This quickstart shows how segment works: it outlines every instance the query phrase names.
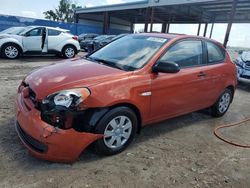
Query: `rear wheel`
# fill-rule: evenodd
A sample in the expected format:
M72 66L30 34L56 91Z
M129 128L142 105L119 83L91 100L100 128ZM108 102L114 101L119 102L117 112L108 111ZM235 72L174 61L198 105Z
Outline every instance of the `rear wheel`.
M76 54L76 48L75 47L71 45L68 45L64 47L62 51L62 54L64 58L74 58Z
M2 49L1 53L3 57L10 59L15 59L19 57L20 55L20 48L15 44L9 43L11 44L5 44L2 48Z
M96 153L104 155L111 155L116 154L121 152L130 144L134 137L137 129L137 118L134 112L130 109L126 107L119 107L111 110L101 119L96 128L96 133L98 134L102 134L104 135L102 139L98 140L94 143L94 148Z
M216 103L212 106L212 116L216 117L220 117L224 115L228 110L232 100L233 94L231 90L229 89L225 89L225 90L218 99Z

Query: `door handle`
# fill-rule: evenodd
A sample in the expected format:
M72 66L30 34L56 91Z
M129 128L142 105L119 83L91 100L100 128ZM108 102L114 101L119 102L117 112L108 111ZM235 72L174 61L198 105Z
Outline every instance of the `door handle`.
M202 72L201 72L196 76L201 77L206 77L208 75L206 73Z

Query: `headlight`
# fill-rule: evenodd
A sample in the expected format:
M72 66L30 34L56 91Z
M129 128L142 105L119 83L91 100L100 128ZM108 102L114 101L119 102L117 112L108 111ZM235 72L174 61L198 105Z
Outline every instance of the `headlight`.
M49 108L56 106L60 106L68 108L72 108L77 107L81 103L90 95L90 91L86 88L81 88L77 89L65 90L54 93L45 98L42 102L45 106L47 104L51 107Z

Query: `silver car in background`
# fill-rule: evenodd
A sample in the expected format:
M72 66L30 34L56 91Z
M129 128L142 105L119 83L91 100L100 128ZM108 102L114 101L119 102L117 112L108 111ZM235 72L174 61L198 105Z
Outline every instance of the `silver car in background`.
M237 73L238 79L238 81L249 82L250 84L250 51L245 51L236 59L235 63L237 67L238 75Z

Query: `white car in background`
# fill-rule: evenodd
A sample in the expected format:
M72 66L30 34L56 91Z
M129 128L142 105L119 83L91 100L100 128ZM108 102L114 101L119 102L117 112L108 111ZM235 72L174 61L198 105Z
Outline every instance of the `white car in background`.
M77 54L80 49L80 46L78 41L78 37L71 34L66 30L60 28L56 28L43 26L28 26L22 31L14 34L10 34L0 33L0 48L1 56L10 59L15 59L22 55L28 54L30 55L53 54L62 55L66 58L73 58Z
M237 59L236 59L235 63L237 67L237 71L238 71L237 73L238 81L246 82L250 83L250 51L243 51Z
M13 34L17 35L23 32L26 28L27 27L11 27L7 29L0 32L0 35L5 34Z

